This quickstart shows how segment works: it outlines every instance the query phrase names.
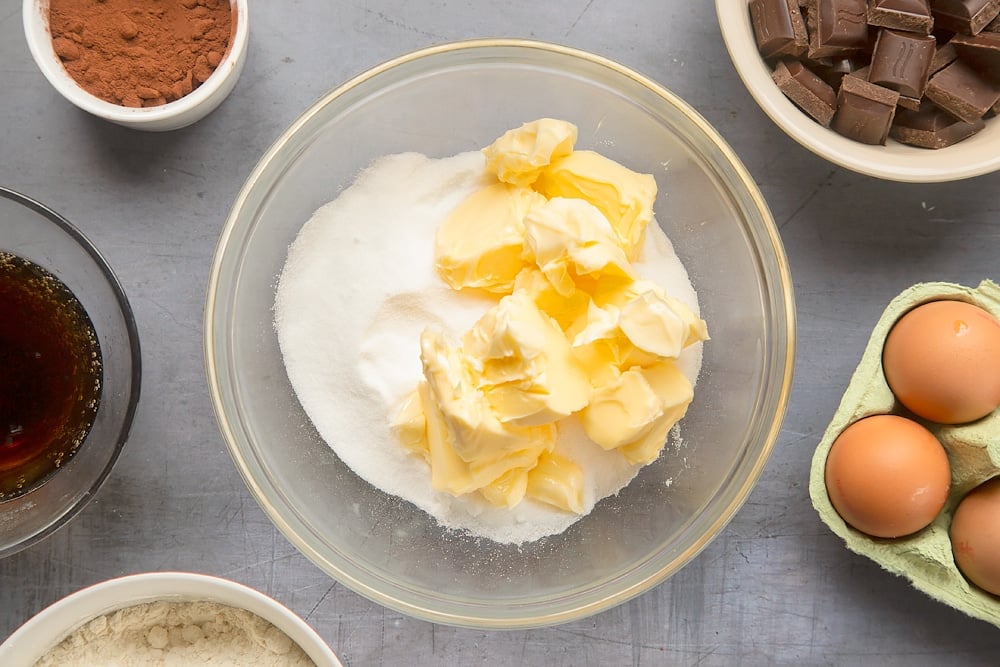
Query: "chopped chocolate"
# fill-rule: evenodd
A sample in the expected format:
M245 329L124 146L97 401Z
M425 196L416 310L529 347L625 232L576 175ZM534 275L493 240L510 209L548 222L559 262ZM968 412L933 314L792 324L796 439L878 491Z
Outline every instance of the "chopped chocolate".
M954 46L949 41L944 43L938 42L934 56L931 63L930 74L933 75L954 61L958 57Z
M822 125L828 127L836 110L837 98L833 88L808 69L800 62L792 60L779 61L772 76L779 88L791 101Z
M931 0L932 14L938 27L962 34L977 34L1000 14L1000 0Z
M1000 80L1000 33L993 33L983 32L975 36L956 35L950 42L956 50L958 57L978 71L983 76L996 81Z
M852 71L847 76L857 77L864 81L869 81L869 77L871 68L870 66L865 66Z
M841 58L833 59L823 59L815 65L811 65L807 64L813 72L834 89L838 88L840 84L840 80L847 74L856 69L855 63L849 58Z
M808 47L808 38L804 21L796 0L751 0L749 7L753 28L759 51L765 59L783 56L799 56L805 54Z
M961 120L929 103L924 103L919 111L912 111L905 109L898 110L890 130L890 136L902 143L930 149L938 149L947 147L965 139L983 129L985 124L981 119L971 124Z
M930 34L934 24L928 0L868 0L867 21L869 25L885 27L905 31Z
M872 83L897 91L901 95L918 99L922 96L929 77L931 63L935 53L936 39L930 36L884 29L879 33L873 53L871 67L868 80Z
M868 46L867 0L810 0L808 7L809 46L808 55L812 58L849 55Z
M1000 86L978 75L973 68L958 59L931 78L925 92L926 97L942 108L968 123L975 123L995 104L1000 96Z
M831 128L846 137L867 144L884 145L894 116L899 96L897 92L865 81L855 76L844 76L838 95L838 109L831 124Z
M884 144L894 117L898 117L900 141L933 149L950 145L978 131L980 121L1000 115L1000 0L746 0L759 52L773 69L772 78L783 94L817 122L855 140L873 144Z

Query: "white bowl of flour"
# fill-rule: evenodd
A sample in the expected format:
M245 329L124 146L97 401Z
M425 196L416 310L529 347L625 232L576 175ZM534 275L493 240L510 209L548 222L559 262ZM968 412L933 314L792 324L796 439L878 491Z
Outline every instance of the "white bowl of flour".
M339 660L318 634L297 615L273 599L253 589L225 579L193 573L163 572L131 575L102 582L79 591L47 607L24 624L0 646L0 666L13 667L72 665L79 667L122 665L141 667L151 665L289 667L341 667Z

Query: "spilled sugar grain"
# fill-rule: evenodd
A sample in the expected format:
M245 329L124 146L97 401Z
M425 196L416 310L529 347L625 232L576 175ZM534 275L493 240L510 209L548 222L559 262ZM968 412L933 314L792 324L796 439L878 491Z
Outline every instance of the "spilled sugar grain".
M377 161L334 201L318 209L291 245L275 296L275 327L288 376L302 406L323 439L356 474L383 491L413 503L448 528L460 529L502 543L520 544L561 532L582 517L527 499L512 509L495 508L474 495L458 497L432 490L426 462L406 452L389 431L389 418L400 400L423 377L419 357L419 335L426 326L437 326L456 340L495 302L448 289L433 270L434 236L437 226L461 200L489 181L480 152L470 152L439 160L412 153L386 156ZM578 462L584 471L584 514L602 498L616 493L633 479L641 466L628 465L617 452L606 452L586 438L575 418L561 426L556 451ZM697 297L669 241L655 223L649 228L643 253L634 266L639 276L657 283L698 312ZM701 366L701 343L685 350L678 365L693 383Z

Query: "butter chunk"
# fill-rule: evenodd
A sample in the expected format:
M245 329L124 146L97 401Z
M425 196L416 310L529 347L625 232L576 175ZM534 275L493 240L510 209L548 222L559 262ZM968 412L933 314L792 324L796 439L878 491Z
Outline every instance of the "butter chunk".
M577 126L565 121L545 118L524 124L520 127L508 131L483 151L486 161L487 170L496 175L501 182L522 186L529 186L536 180L541 170L554 160L571 154L577 138Z
M496 418L482 392L477 389L473 375L458 349L449 345L439 331L427 330L421 335L421 357L427 382L421 385L420 391L426 417L426 429L433 487L438 490L460 495L481 489L512 469L532 467L541 453L553 449L556 429L550 426L530 428L506 426Z
M523 426L538 426L555 422L583 408L590 398L590 383L558 324L542 312L527 294L515 293L505 297L468 331L463 340L463 347L474 371L480 375L480 385L493 412L500 422Z
M635 172L620 164L595 152L581 150L556 160L543 170L534 184L534 188L548 198L563 197L583 199L599 209L611 224L627 257L632 261L637 258L643 239L645 229L652 219L657 187L652 175Z
M638 439L650 429L662 413L662 402L639 369L629 369L619 375L617 381L595 391L590 403L580 414L582 426L590 439L607 451L615 449Z
M559 295L571 296L576 289L579 277L596 274L603 278L633 279L632 268L618 241L614 231L602 213L587 201L559 197L531 210L525 218L525 255L534 261Z
M708 338L707 327L704 321L699 318L684 304L678 300L668 296L650 283L649 288L637 295L622 306L619 324L622 332L636 348L666 358L677 358L685 347Z
M683 418L693 398L693 388L690 382L681 372L672 361L667 361L643 370L644 377L662 401L662 413L652 428L643 436L617 449L629 463L644 465L649 463L657 458L665 443L667 434L672 427Z
M693 388L687 379L669 359L647 368L635 367L623 372L617 382L596 390L589 405L580 414L581 423L589 438L606 450L617 449L632 463L643 461L648 462L656 458L664 442L665 434L684 414L693 397Z
M565 332L571 325L585 316L592 302L590 296L582 290L576 290L567 295L561 295L544 274L536 266L523 269L515 280L514 291L530 296L540 310L555 320Z
M520 503L526 495L528 480L528 470L523 468L516 468L508 471L492 482L478 490L487 501L496 506L511 508Z
M435 235L435 261L438 272L448 285L455 289L474 288L505 294L512 290L516 277L526 264L521 260L525 231L523 219L532 208L545 203L544 197L527 188L498 183L483 187L465 199L440 225Z
M537 466L528 472L526 494L533 499L546 503L570 512L583 513L583 473L579 465L567 458L551 452L540 455Z
M426 383L421 384L404 398L390 427L395 432L401 443L410 452L420 455L428 461L430 457L427 440L427 424L423 402L421 395L421 385Z

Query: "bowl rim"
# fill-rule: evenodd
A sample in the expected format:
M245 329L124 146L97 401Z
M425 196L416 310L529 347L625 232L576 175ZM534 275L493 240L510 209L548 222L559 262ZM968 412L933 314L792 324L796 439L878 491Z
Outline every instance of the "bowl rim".
M794 369L796 317L790 268L776 224L754 179L717 130L686 102L656 82L624 65L587 51L548 42L514 38L486 38L449 42L419 49L381 63L353 77L320 97L284 130L258 161L235 199L220 234L207 283L204 323L204 357L209 391L219 428L231 457L255 499L281 533L324 572L357 593L384 606L416 618L448 625L481 629L519 629L549 626L576 620L612 608L656 586L687 564L721 532L747 499L769 459L779 433L788 402ZM330 561L304 541L263 492L262 486L253 476L226 414L215 344L218 334L214 320L219 298L222 265L235 232L236 223L256 183L287 142L325 106L382 73L417 60L455 52L500 48L523 48L587 61L636 82L682 113L698 130L707 136L729 164L764 222L761 232L774 252L775 274L779 278L770 295L785 309L784 327L776 323L785 341L783 362L773 373L780 373L781 385L775 389L774 417L759 436L763 446L758 457L724 509L699 538L663 568L613 593L568 609L515 617L449 613L404 600L372 587Z
M284 632L316 662L317 667L342 667L342 663L322 637L300 616L274 598L246 585L217 576L190 572L164 571L131 574L110 579L87 586L55 601L28 619L0 644L0 662L9 667L30 667L9 662L26 643L23 651L36 652L43 638L47 638L47 644L36 659L43 655L66 637L96 617L133 606L161 600L176 602L208 601L246 610L259 616ZM53 637L50 629L53 625L59 629L59 636Z
M968 144L961 142L952 146L937 150L909 146L890 140L896 152L887 154L884 146L872 146L853 141L817 123L781 93L771 79L770 72L758 52L749 19L748 0L715 0L717 22L732 64L747 90L765 114L793 140L816 155L846 169L881 179L909 183L931 183L955 181L988 174L1000 169L1000 151L983 150L980 159L960 159L952 156L957 152L968 153ZM943 162L943 156L950 156Z
M248 0L229 0L236 18L235 29L232 33L230 44L222 60L206 81L190 93L176 100L154 107L131 108L108 102L86 91L67 73L51 46L52 39L47 20L40 12L48 6L50 0L23 0L22 10L23 28L28 46L33 58L47 80L63 97L82 110L112 122L140 129L192 114L204 105L212 107L217 94L223 94L229 78L240 74L242 62L246 54L249 35ZM40 39L44 33L48 39Z
M92 485L80 499L63 514L40 531L16 544L0 551L0 558L14 554L44 539L69 522L86 507L106 481L125 447L129 436L141 394L142 362L138 329L130 302L118 278L107 260L90 239L64 217L42 203L16 191L0 186L0 198L5 198L26 208L43 217L66 233L90 256L104 277L113 293L121 313L128 338L128 347L131 360L130 395L112 456Z

